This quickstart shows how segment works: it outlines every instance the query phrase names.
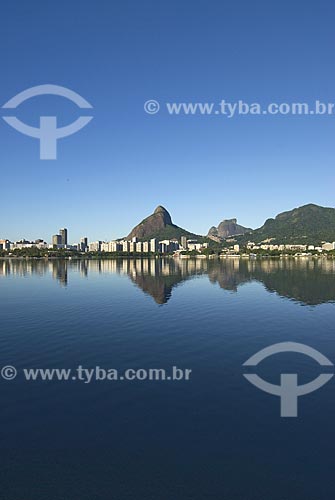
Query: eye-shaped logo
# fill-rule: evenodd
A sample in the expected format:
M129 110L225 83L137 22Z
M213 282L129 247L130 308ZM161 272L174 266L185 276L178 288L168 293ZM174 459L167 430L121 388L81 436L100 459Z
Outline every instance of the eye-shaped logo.
M27 125L15 117L9 116L4 116L3 119L12 127L23 134L40 140L40 160L52 160L57 159L57 140L73 134L77 132L85 126L92 120L93 116L82 116L69 125L57 129L57 117L53 116L40 116L40 127L38 128ZM78 94L71 90L61 86L55 85L40 85L28 89L18 94L1 107L4 109L15 109L23 102L33 97L43 95L55 95L64 97L76 104L80 109L92 109L91 104Z
M298 397L308 394L317 390L327 383L332 378L334 374L322 374L307 384L298 385L298 374L281 374L281 385L275 385L267 382L255 374L244 374L244 377L251 383L263 391L273 395L279 396L281 401L281 417L298 417ZM333 366L332 362L318 351L303 344L291 342L283 342L268 347L260 351L248 359L242 366L257 366L261 361L274 354L289 352L293 352L303 354L315 360L322 366Z

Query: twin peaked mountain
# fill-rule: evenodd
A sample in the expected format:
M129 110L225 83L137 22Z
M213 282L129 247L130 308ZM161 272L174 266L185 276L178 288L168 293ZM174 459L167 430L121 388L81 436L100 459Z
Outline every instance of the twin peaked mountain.
M275 219L268 219L263 226L255 230L239 225L236 219L223 220L217 227L211 227L206 237L217 242L222 242L228 238L233 238L242 243L250 239L257 243L267 240L285 243L314 243L324 241L335 241L335 209L322 207L314 204L309 204L277 215ZM158 206L154 212L133 228L127 238L128 240L136 237L140 240L148 240L152 238L163 239L180 239L181 235L191 239L205 238L188 231L174 224L168 211L163 206Z
M136 237L140 240L148 240L152 238L157 238L158 240L171 239L175 238L179 240L181 236L185 236L190 239L200 237L172 223L171 217L168 211L162 206L158 206L155 210L154 213L146 218L136 226L131 231L127 238L129 240Z

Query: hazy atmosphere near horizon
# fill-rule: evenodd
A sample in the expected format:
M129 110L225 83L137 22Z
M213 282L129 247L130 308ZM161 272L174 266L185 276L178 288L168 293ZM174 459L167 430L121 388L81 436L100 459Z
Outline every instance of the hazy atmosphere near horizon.
M0 103L1 208L0 213L0 500L330 500L334 497L335 343L335 139L335 5L333 1L205 0L33 0L2 0L0 35L1 70Z
M206 234L209 228L223 219L236 217L243 226L256 228L278 213L309 203L334 207L334 116L314 115L218 115L170 115L164 104L173 102L218 103L222 101L268 104L300 102L312 105L316 100L327 103L333 100L335 70L331 63L334 43L334 4L323 0L317 5L305 2L227 1L165 2L150 1L50 2L37 0L33 5L22 1L3 2L0 47L2 63L1 105L23 90L40 84L57 84L77 92L93 106L91 122L76 135L58 140L58 160L39 161L39 141L17 132L3 121L0 126L2 165L2 205L10 208L10 218L2 211L0 236L14 240L43 238L48 241L58 227L68 226L73 242L86 235L92 240L122 237L141 219L149 215L159 203L167 208L177 224L199 234ZM37 126L42 111L48 115L57 114L58 123L66 125L81 115L77 106L58 96L41 96L22 103L14 114L29 125ZM152 99L160 103L160 111L154 115L144 112L144 103ZM1 109L1 116L10 114Z

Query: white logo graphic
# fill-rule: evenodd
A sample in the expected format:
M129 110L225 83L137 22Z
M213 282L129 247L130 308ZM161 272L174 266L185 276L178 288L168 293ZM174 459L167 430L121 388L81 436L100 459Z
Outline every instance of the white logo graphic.
M57 117L53 116L40 116L40 127L38 128L27 125L15 117L9 116L4 116L3 119L12 127L23 134L40 140L40 160L52 160L57 159L57 140L73 134L77 132L85 126L92 120L93 116L82 116L72 123L64 127L57 128ZM40 85L28 89L20 93L8 101L3 107L5 109L15 109L23 102L33 97L43 95L55 95L67 98L73 102L81 109L92 109L92 106L83 97L71 90L57 85Z
M298 385L298 374L281 374L281 384L277 385L267 382L255 374L244 374L244 377L251 383L263 391L273 395L279 396L281 401L281 417L298 417L298 397L308 394L317 390L327 383L332 378L334 374L322 374L312 381L303 385ZM261 361L274 354L289 352L293 352L303 354L315 360L322 366L333 366L332 362L318 351L303 344L291 342L283 342L268 347L260 351L248 359L242 366L257 366Z

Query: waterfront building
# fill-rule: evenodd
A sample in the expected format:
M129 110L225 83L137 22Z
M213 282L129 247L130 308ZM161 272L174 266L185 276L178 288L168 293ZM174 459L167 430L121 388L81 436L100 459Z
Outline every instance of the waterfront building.
M335 242L331 243L327 242L322 245L322 250L326 251L330 251L335 249Z
M194 250L198 251L204 248L208 248L208 243L199 243L196 241L192 240L188 240L188 250L192 251L193 250Z
M122 244L122 251L125 252L130 252L130 242L128 241L123 241Z
M0 250L9 250L10 248L10 241L6 239L1 239L0 242Z
M57 247L58 248L61 244L62 246L62 238L60 234L57 234L52 236L52 245Z
M143 243L141 242L137 242L136 245L136 252L141 253L142 253L143 249Z
M61 244L65 246L68 244L68 232L66 228L61 228L59 231L59 233L61 237Z
M144 242L143 243L143 252L146 253L150 252L150 242L146 241Z
M109 244L109 252L115 252L122 251L123 249L123 244L121 242L115 241L111 241Z
M79 249L80 251L85 252L88 250L88 238L86 237L82 237L80 240Z
M150 241L150 252L154 253L158 251L158 245L157 240L156 238L152 238Z
M100 252L101 250L101 246L102 242L100 241L95 241L97 242L93 242L89 243L89 251L92 252Z
M187 238L186 236L181 236L181 245L183 249L183 250L187 250L188 249Z

